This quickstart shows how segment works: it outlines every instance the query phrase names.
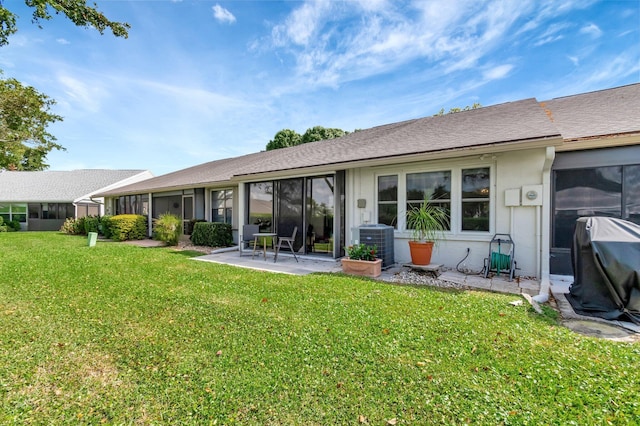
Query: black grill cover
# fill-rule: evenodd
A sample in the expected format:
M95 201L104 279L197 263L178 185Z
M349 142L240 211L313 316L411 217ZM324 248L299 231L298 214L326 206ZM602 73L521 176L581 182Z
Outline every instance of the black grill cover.
M574 281L567 296L576 312L587 315L595 316L611 320L618 319L626 319L640 324L640 226L624 220L604 217L585 217L577 219L571 254L574 277Z

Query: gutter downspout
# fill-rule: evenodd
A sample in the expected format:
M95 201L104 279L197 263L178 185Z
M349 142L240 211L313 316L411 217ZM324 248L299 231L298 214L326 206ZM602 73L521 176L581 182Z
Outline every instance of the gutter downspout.
M539 303L544 303L548 301L550 288L550 240L551 192L551 169L555 156L555 147L551 146L546 148L546 153L542 176L543 180L543 204L541 208L541 247L539 254L541 258L541 265L540 274L541 278L539 294L533 297L533 300Z

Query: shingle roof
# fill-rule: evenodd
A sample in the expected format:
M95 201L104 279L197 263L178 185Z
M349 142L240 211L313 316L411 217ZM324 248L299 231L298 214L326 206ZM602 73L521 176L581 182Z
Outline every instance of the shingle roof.
M366 160L395 157L501 144L527 142L525 141L560 137L557 129L552 125L534 98L442 116L429 117L381 126L349 134L340 138L300 145L282 151L281 155L268 158L252 168L251 173L275 171L320 165L337 164Z
M71 202L81 197L95 192L124 180L145 172L144 170L115 170L86 169L70 171L0 171L0 202Z
M557 127L565 140L624 134L634 132L640 132L640 84L634 84L615 88L553 99L540 104L549 111L550 118Z
M532 98L443 116L429 117L384 125L348 134L340 138L304 144L293 147L251 154L239 157L214 161L160 176L115 190L103 193L106 195L131 194L164 189L199 186L230 181L232 177L259 173L274 172L320 166L345 165L359 161L394 158L404 156L503 144L516 144L534 140L559 138L558 130L554 127L537 101Z

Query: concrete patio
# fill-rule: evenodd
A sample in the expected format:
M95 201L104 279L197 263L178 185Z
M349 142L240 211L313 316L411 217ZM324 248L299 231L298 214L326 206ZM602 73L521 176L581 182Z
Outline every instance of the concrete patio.
M327 273L338 273L342 271L340 261L331 258L316 256L298 256L298 263L290 253L280 253L275 263L273 252L267 251L266 261L261 251L253 256L251 250L244 251L241 257L236 248L234 250L227 250L215 251L211 254L198 257L194 260L224 264L257 270L298 275L303 275L320 272ZM454 283L465 287L511 294L522 294L537 295L540 287L539 282L533 280L517 278L510 282L504 275L487 278L474 274L467 275L452 270L442 272L438 279ZM394 276L402 271L409 271L408 267L400 265L395 265L383 271L378 280L392 282Z

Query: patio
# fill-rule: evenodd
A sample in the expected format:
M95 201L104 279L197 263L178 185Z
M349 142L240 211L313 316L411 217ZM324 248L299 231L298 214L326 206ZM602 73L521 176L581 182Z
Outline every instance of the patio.
M304 256L298 255L298 263L290 253L279 253L277 262L274 262L274 253L268 250L266 261L261 252L252 257L251 250L246 250L241 257L236 249L225 249L206 255L194 258L196 260L230 265L257 270L280 273L303 275L314 273L338 273L342 272L340 260L317 256ZM539 282L534 280L517 278L510 282L503 276L485 278L477 274L467 275L451 270L441 272L437 280L452 283L457 287L464 287L513 294L521 294L538 295L540 286ZM384 270L378 280L390 282L397 282L396 276L411 269L407 267L397 264ZM428 275L424 273L416 273L416 276ZM421 284L421 280L414 283ZM403 282L407 284L412 284L411 282Z

